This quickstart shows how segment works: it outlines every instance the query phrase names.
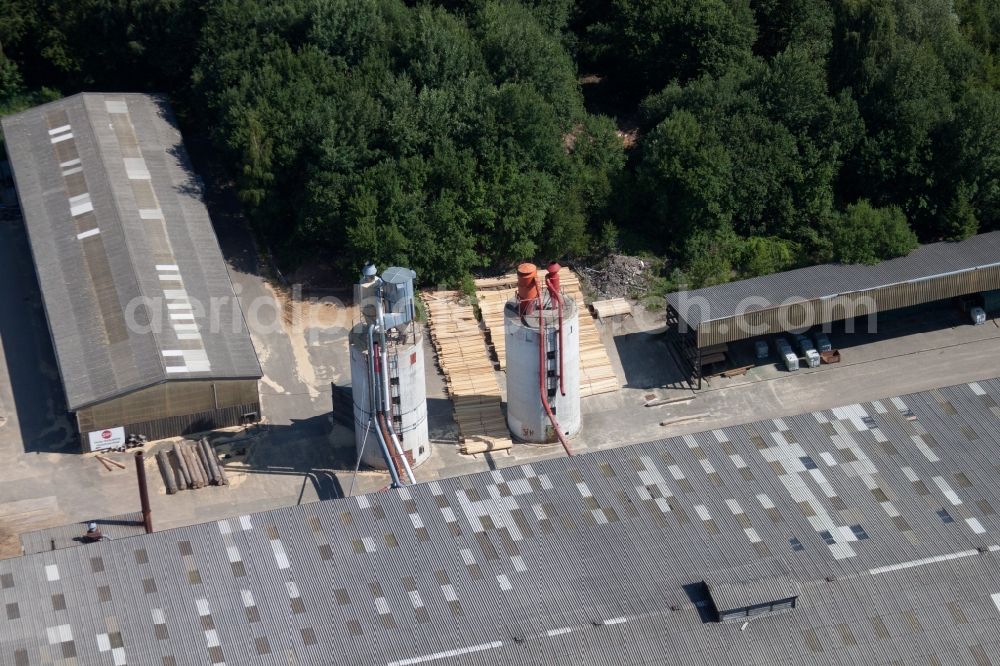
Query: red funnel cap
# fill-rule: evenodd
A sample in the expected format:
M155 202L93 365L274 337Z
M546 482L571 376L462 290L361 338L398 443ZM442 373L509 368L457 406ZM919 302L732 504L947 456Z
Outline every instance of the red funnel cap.
M537 268L533 263L521 263L517 268L517 294L519 306L519 311L522 315L531 313L538 297L537 272Z
M553 261L548 264L547 268L546 285L549 291L550 297L557 301L561 301L561 286L559 274L561 267L558 262Z

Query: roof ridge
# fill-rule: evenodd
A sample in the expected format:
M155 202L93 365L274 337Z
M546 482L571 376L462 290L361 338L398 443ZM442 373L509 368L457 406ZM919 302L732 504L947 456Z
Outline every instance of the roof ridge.
M107 102L109 96L118 96L113 93L78 93L84 100L83 105L87 121L93 132L95 149L99 153L102 168L108 181L108 187L112 194L112 207L118 220L118 227L126 248L126 259L130 268L131 278L135 285L137 293L144 299L150 298L146 293L139 278L133 255L133 247L130 243L129 235L126 229L124 215L119 197L115 193L108 169L108 160L96 129L94 116L86 105L86 100L96 98L102 102ZM153 326L147 335L151 338L156 352L157 362L160 369L160 376L134 389L139 390L157 385L167 379L166 364L162 353L164 349L158 333ZM114 142L118 145L118 138L114 135Z

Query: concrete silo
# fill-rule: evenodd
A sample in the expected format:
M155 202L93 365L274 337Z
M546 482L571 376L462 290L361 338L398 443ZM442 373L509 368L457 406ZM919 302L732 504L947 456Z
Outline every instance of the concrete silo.
M578 307L573 299L562 294L559 283L559 265L553 261L544 280L539 279L534 264L521 264L518 268L518 294L505 305L507 404L507 423L513 436L521 441L541 443L560 441L568 453L572 453L567 440L579 432L581 424L579 360L579 330Z
M375 266L368 264L364 269L361 282L356 287L355 298L362 319L350 332L350 351L356 446L363 462L372 467L388 469L396 486L403 480L413 484L412 468L430 456L427 414L422 328L415 318L413 282L416 274L410 269L394 267L386 269L379 278Z

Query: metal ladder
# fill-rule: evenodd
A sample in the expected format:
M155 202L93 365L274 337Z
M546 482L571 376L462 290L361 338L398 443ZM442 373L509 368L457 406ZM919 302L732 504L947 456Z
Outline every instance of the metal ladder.
M559 343L557 336L554 345L547 345L545 362L546 384L547 395L551 402L558 392L559 383L558 370L558 350L555 346ZM556 414L556 405L551 403L552 414Z
M398 362L398 353L387 354L387 359L390 394L390 413L392 417L393 428L401 440L403 439L401 405L399 373Z

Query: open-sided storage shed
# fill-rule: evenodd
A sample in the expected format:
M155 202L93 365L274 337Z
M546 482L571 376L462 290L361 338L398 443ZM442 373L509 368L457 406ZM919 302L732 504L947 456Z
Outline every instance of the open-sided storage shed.
M1000 289L1000 232L990 232L958 242L944 242L922 245L906 256L871 265L825 264L687 291L668 294L666 304L668 325L680 340L692 377L700 382L700 369L706 357L724 348L727 343L849 319L872 316L884 312L950 298Z

